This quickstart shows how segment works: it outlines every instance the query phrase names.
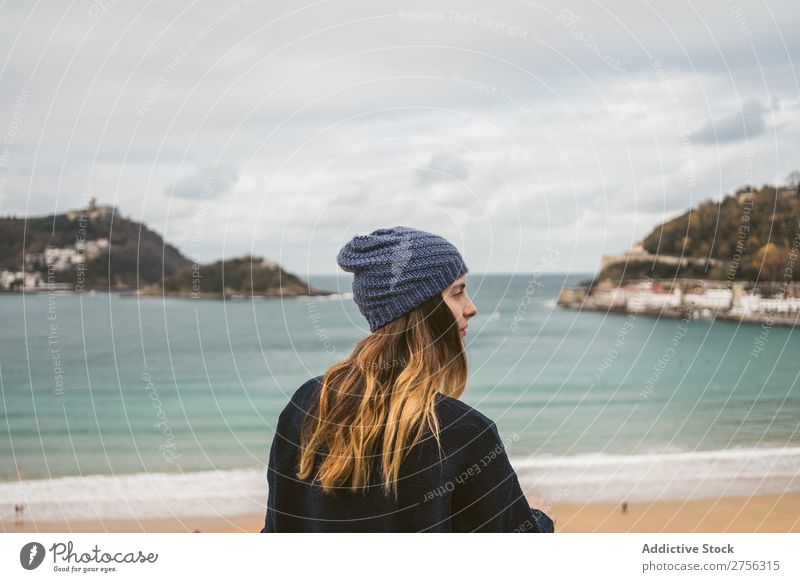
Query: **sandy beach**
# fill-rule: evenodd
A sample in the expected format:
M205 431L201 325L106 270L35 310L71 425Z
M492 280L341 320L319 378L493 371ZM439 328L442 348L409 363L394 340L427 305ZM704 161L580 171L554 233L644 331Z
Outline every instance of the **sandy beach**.
M731 497L686 501L666 501L629 503L625 513L619 504L606 503L592 504L557 504L548 513L555 519L557 532L571 533L584 532L769 532L777 533L800 532L800 492L780 495L768 495L749 497ZM208 532L255 533L262 528L264 514L255 514L223 517L191 517L139 520L96 520L61 522L0 522L0 528L5 532Z

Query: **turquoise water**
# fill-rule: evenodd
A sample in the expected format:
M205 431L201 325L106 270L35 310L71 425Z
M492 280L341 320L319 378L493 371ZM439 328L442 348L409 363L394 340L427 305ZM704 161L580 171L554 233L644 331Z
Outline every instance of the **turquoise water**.
M215 301L126 297L117 295L45 295L0 295L0 376L3 414L0 418L0 480L27 478L264 467L278 413L299 384L316 375L349 352L369 330L349 295L321 299ZM560 287L586 279L587 275L469 275L469 285L479 313L471 322L466 340L471 379L463 399L496 421L512 458L663 454L799 446L800 393L798 389L800 338L789 329L696 320L692 322L562 310L554 304ZM349 292L349 278L311 277L317 287ZM763 352L752 355L757 341L765 342Z

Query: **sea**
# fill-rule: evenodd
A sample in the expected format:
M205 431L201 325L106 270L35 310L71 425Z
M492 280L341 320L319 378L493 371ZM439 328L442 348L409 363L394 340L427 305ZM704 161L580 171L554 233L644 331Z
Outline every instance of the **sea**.
M279 413L300 385L346 356L369 330L352 297L350 274L307 276L310 284L335 294L322 297L222 300L144 297L114 293L0 294L0 520L8 522L21 516L40 520L167 517L189 515L232 515L264 511L267 496L266 463ZM546 504L669 500L800 491L800 334L787 327L697 319L687 320L562 309L555 303L560 289L589 279L592 274L469 274L467 288L478 309L465 338L470 378L462 400L494 419L525 493Z

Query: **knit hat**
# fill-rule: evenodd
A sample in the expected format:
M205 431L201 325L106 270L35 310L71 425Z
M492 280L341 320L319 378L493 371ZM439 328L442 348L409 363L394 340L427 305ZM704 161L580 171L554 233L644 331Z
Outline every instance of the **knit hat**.
M372 332L389 322L411 311L429 299L440 293L461 276L469 271L459 251L449 242L438 235L404 226L374 230L371 234L355 236L337 254L337 263L345 271L354 273L352 288L354 300L367 320Z

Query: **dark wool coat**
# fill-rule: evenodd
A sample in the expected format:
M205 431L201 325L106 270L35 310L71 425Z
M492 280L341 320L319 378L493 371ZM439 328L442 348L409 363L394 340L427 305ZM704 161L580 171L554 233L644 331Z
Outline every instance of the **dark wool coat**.
M461 401L438 393L436 407L440 422L440 436L443 452L441 460L436 442L429 434L411 450L401 466L397 500L382 490L379 457L375 457L371 485L365 494L351 492L343 487L333 495L323 493L322 488L310 480L299 480L295 477L299 461L299 441L302 421L320 391L322 375L310 380L298 389L280 415L269 457L267 473L268 495L265 523L261 533L280 532L554 532L553 521L543 512L530 508L506 453L495 424L487 417ZM315 469L319 466L322 455L318 454Z

